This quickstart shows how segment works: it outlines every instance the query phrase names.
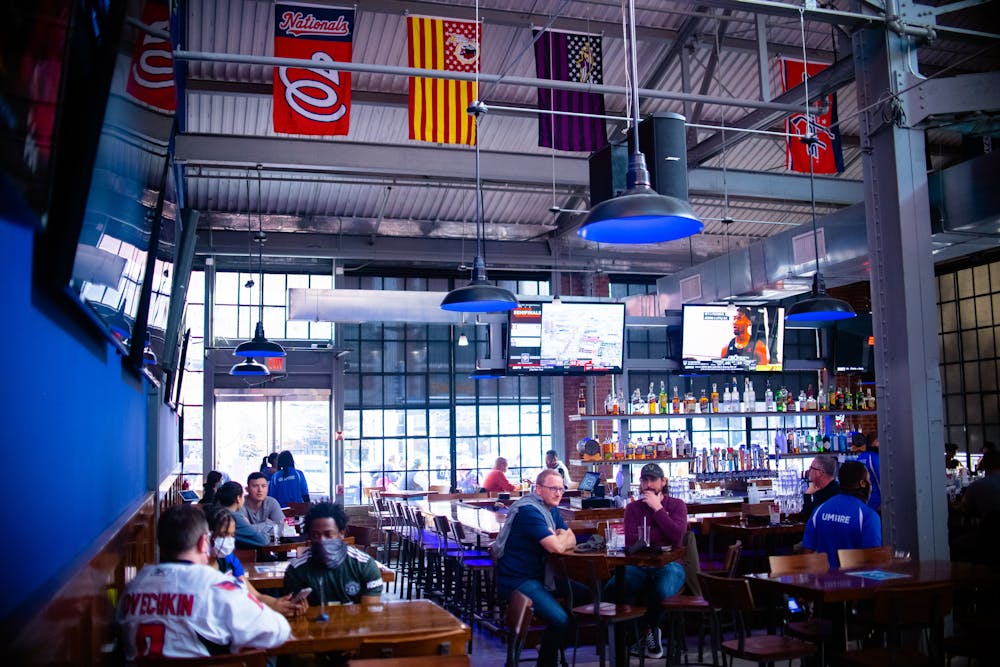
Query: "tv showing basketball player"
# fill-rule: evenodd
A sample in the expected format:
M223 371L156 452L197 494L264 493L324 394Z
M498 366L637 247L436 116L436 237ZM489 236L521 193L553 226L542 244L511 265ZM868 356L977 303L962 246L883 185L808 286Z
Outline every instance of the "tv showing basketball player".
M759 371L780 371L782 367L782 354L784 327L783 307L722 304L718 305L685 305L683 315L682 349L683 369L690 371L702 372Z

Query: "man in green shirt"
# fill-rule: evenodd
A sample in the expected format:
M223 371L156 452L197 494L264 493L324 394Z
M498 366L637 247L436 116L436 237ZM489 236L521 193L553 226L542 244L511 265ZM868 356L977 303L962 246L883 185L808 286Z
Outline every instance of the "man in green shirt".
M380 601L383 587L380 571L375 561L367 554L343 543L343 536L347 526L347 517L341 505L329 503L318 503L310 508L305 518L305 532L311 542L310 548L292 562L286 572L284 580L285 594L297 592L307 587L312 589L308 599L310 606L333 602L348 603L368 602L375 603Z

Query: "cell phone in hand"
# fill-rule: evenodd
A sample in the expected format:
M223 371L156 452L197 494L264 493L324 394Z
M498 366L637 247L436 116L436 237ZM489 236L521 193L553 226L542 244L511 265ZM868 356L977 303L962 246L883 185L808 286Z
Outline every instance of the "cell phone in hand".
M312 588L306 587L294 594L290 600L290 602L294 604L298 604L305 600L312 592Z

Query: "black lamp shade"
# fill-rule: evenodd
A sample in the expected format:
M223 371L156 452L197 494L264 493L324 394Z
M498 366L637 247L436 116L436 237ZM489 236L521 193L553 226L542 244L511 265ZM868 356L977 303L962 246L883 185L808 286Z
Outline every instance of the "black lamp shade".
M270 375L267 367L251 358L248 358L243 361L231 367L229 374L235 376L265 376Z
M287 354L282 347L276 343L268 341L265 336L262 322L257 322L254 339L240 344L234 351L234 356L251 357L283 357Z
M785 320L795 322L832 322L856 317L856 312L847 302L830 296L826 293L821 276L818 273L814 275L812 292L809 297L792 305L786 312Z
M486 279L485 263L481 256L476 256L473 263L473 275L470 284L464 287L454 289L445 296L441 303L441 308L448 311L459 312L491 312L508 311L516 308L518 304L515 295L509 291L491 284Z

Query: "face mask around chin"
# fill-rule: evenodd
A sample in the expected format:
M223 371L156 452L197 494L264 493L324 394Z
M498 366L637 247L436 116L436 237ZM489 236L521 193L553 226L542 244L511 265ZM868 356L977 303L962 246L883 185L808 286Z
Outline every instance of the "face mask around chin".
M347 555L347 546L341 538L328 538L313 543L314 549L318 558L326 568L331 569L339 567L344 561Z
M212 554L218 558L224 558L233 553L235 546L235 537L229 536L231 537L214 537L212 543Z

